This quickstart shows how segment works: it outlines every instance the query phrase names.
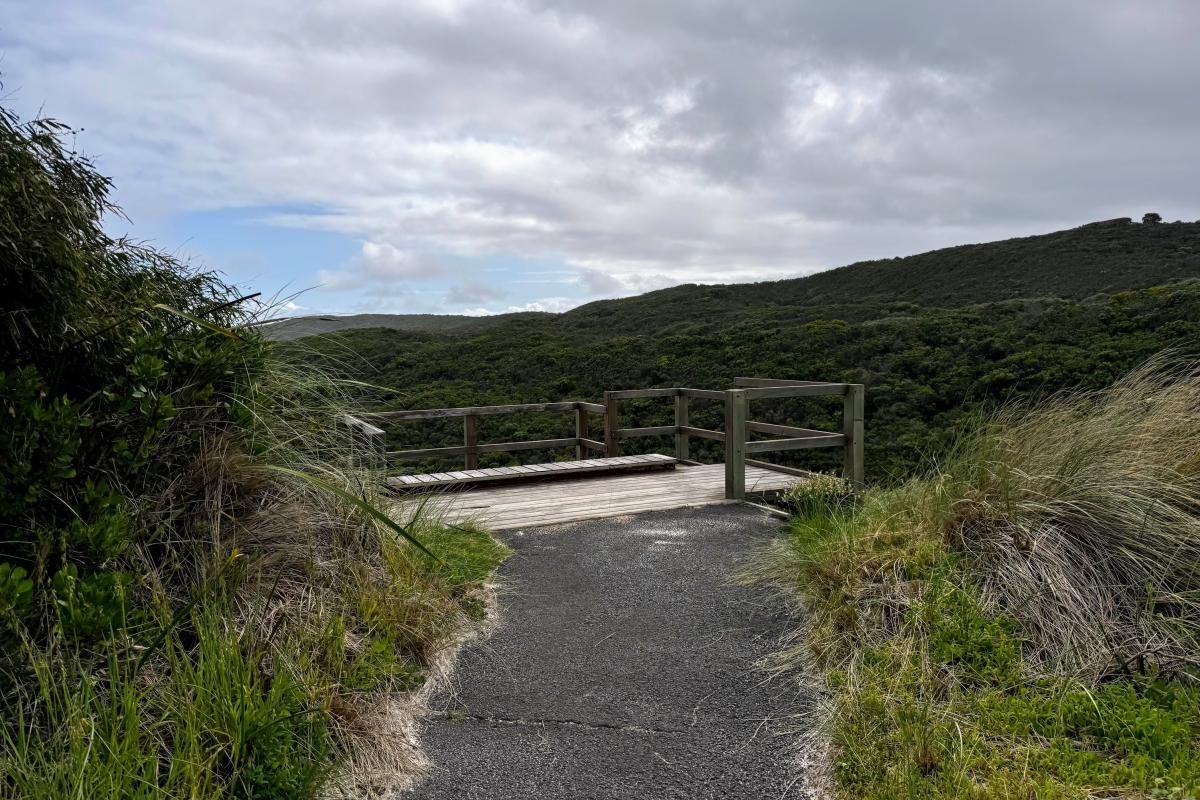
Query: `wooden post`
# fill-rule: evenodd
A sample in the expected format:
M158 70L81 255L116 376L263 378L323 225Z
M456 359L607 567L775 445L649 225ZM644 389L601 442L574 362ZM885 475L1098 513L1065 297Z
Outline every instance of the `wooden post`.
M612 392L605 390L604 395L605 414L604 419L604 431L605 453L606 457L615 457L619 455L618 439L616 433L619 425L618 418L617 399L612 396Z
M860 488L864 482L864 422L865 388L862 384L852 384L847 386L847 390L844 396L843 431L845 438L843 476Z
M726 391L725 428L725 498L741 501L745 499L745 454L747 403L745 390L735 389Z
M465 469L471 470L479 468L479 454L478 449L480 416L469 414L463 417L464 427L464 445L466 449L464 457Z
M575 416L575 427L577 443L576 448L577 460L584 460L587 455L587 449L583 443L583 439L589 438L589 414L587 410L579 405L576 405Z
M675 455L680 462L689 460L689 437L681 428L689 425L689 397L681 392L675 396Z

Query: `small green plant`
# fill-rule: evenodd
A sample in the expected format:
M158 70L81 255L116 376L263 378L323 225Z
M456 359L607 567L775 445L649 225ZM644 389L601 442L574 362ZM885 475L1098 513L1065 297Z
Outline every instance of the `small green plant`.
M859 492L851 482L841 477L823 473L814 473L812 476L794 484L783 493L780 500L790 510L800 517L817 516L844 512L853 509L859 499Z

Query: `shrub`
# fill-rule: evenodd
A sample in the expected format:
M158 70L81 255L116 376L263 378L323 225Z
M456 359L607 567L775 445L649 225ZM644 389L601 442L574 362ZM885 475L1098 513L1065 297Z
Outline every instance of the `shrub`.
M361 391L300 363L283 361L257 334L248 299L210 273L191 269L164 254L107 236L108 181L64 142L65 126L42 119L26 124L0 108L0 412L6 421L0 445L0 711L0 797L307 798L331 780L352 792L357 782L387 788L414 768L411 750L395 738L377 692L415 689L439 646L480 610L479 586L507 551L481 530L446 531L434 520L414 518L399 526L380 511L376 476L358 467L365 459L333 425L334 413L363 400ZM445 544L440 562L427 552Z
M832 513L838 513L852 509L860 497L858 491L851 482L841 477L822 473L815 473L810 477L794 484L785 491L779 500L792 512L801 516L815 516Z
M867 491L849 513L834 504L800 505L787 542L777 543L749 568L746 579L773 582L802 595L805 620L794 641L766 664L779 672L812 664L824 674L831 771L841 797L909 798L1142 796L1183 799L1200 793L1200 689L1195 659L1200 616L1200 375L1191 365L1159 359L1100 392L1058 396L1034 408L1005 409L980 430L967 434L927 478Z

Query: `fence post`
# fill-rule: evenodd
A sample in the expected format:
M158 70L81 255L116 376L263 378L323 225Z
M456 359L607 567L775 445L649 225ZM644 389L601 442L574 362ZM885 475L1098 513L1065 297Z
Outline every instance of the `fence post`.
M576 450L577 460L583 460L586 456L587 449L584 444L583 440L589 438L589 412L579 404L576 404L575 413Z
M603 398L605 407L604 428L605 456L610 457L615 457L619 455L619 448L617 436L618 423L617 400L610 391L605 391Z
M689 437L681 428L689 425L689 398L681 389L675 397L675 456L680 462L689 460Z
M864 480L864 422L865 388L862 384L849 384L844 397L843 422L843 433L845 437L843 475L856 486L862 487Z
M480 419L479 415L468 414L463 417L464 429L464 445L466 449L464 457L465 469L471 470L479 468L479 454L478 450L479 438L479 425Z
M726 391L725 428L725 498L740 501L745 500L745 453L747 405L746 391L739 388Z

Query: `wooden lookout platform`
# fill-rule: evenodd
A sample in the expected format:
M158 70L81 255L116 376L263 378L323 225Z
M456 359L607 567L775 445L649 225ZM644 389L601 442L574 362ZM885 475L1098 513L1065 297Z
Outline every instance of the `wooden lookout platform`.
M401 519L419 507L451 522L473 520L495 530L564 523L664 509L732 502L779 492L809 476L805 471L748 457L762 453L828 447L843 450L843 474L854 483L862 483L863 385L737 377L734 389L653 388L605 392L602 405L583 401L391 411L342 415L342 421L363 444L362 450L383 473L385 484L395 495L394 513ZM753 399L835 396L843 398L843 425L840 433L750 420L749 411ZM566 412L575 415L575 437L514 442L479 442L480 419L485 416L533 412ZM463 418L463 445L388 451L386 425L389 420L420 420ZM671 399L674 407L674 425L620 428L619 401L644 398ZM480 454L574 447L575 460L480 468ZM721 402L724 412L723 431L691 426L688 413L692 400ZM622 440L656 436L673 437L673 453L621 453ZM689 439L711 439L723 444L723 463L705 465L690 459ZM407 460L428 462L463 457L462 469L404 474L395 464ZM603 420L603 440L591 439L590 418L594 414Z

